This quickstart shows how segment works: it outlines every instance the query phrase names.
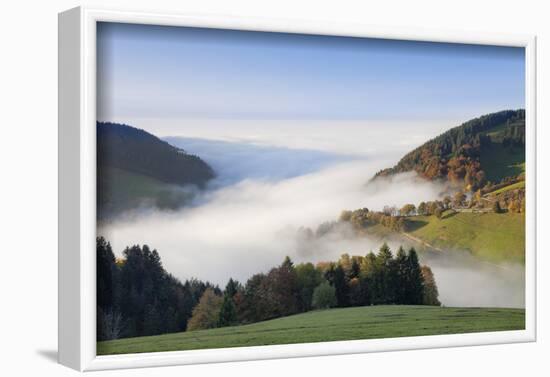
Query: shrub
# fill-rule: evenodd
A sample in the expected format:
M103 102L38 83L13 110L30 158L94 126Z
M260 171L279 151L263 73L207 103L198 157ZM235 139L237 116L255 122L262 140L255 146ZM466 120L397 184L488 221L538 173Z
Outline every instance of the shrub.
M336 306L337 303L336 298L336 291L334 287L330 285L327 280L316 287L313 293L312 306L317 309L325 309Z

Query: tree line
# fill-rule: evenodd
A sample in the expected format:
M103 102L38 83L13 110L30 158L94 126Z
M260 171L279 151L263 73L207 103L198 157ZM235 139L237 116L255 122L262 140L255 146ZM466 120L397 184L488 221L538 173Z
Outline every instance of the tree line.
M511 149L525 146L525 110L521 109L516 111L507 110L482 116L471 120L447 131L408 153L393 167L379 171L374 177L387 176L402 172L415 171L421 176L431 180L442 179L462 186L469 191L474 191L481 189L489 183L480 161L481 150L490 147L495 144L500 144L505 147ZM503 125L504 130L497 130ZM499 131L492 133L493 129Z
M111 246L105 239L100 237L97 241L97 339L103 340L186 331L251 323L309 311L315 309L386 304L429 305L439 305L437 287L430 267L420 265L416 251L412 248L407 252L401 247L394 256L387 244L382 245L377 254L371 252L365 256L351 256L344 254L336 262L308 263L294 264L289 257L266 273L255 274L243 284L231 278L223 290L216 286L194 279L182 283L164 270L158 252L145 245L128 247L124 251L122 260L115 259Z
M463 209L491 211L495 213L509 212L514 213L525 213L525 188L521 188L493 194L484 197L480 190L467 195L462 191L456 191L453 196L446 196L441 200L421 202L416 206L409 203L399 209L394 206L384 206L383 211L374 211L367 208L361 208L354 210L346 210L342 211L337 221L321 223L315 232L308 228L299 228L300 237L308 239L322 236L337 228L339 224L345 223L350 224L355 231L360 231L370 226L379 224L398 232L411 231L411 223L408 218L412 216L429 216L433 215L441 219L446 211L465 210Z
M244 285L230 278L222 294L217 294L213 289L207 289L195 309L189 323L189 331L257 322L309 311L319 309L387 304L416 305L440 305L437 287L433 273L429 267L420 265L416 251L412 247L407 253L401 246L394 257L388 245L383 243L377 254L371 252L365 256L351 256L345 253L336 262L306 263L294 264L289 257L285 258L281 265L273 268L267 273L258 273L249 278Z
M194 308L208 288L217 294L221 293L220 289L212 284L195 279L187 280L183 283L164 270L158 252L145 245L128 247L124 250L122 259L116 260L111 246L102 236L96 240L97 264L97 341L104 340L185 331Z

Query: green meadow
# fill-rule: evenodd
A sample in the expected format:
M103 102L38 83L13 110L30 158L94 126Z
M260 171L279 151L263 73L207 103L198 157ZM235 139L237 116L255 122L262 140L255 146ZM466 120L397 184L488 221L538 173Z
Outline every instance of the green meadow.
M153 336L140 337L98 342L97 347L97 355L204 349L317 342L401 337L517 330L524 329L525 321L525 311L521 309L487 308L452 308L429 306L390 306L371 306L347 308L338 308L309 312L252 324Z
M524 214L505 213L501 214L491 213L457 212L459 213L445 213L441 220L434 216L419 216L409 218L412 230L407 233L424 241L437 248L448 250L465 250L478 257L494 262L524 262L525 254L525 218Z

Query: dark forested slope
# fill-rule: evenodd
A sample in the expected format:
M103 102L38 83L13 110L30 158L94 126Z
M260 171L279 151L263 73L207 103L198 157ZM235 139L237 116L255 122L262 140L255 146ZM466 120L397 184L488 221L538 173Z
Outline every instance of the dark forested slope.
M169 144L146 131L125 125L110 123L97 122L97 163L99 168L104 166L122 169L154 178L166 183L181 184L194 184L198 186L204 186L209 179L213 178L213 172L209 165L199 158Z
M164 208L176 208L184 204L190 197L190 191L184 188L184 185L194 185L202 189L214 175L212 168L198 156L190 155L183 150L175 147L143 130L121 124L97 122L97 198L98 218L103 219L111 217L127 210L146 205Z

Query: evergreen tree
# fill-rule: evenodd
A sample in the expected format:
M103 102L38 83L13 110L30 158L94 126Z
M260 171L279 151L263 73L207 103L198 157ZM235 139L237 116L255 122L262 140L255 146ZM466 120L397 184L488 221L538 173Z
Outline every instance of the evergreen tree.
M386 242L380 248L376 258L376 264L373 280L373 300L375 304L385 304L392 303L395 298L396 272L394 261L391 251Z
M109 248L104 240L98 239L98 256L107 255L116 272L116 282L114 286L112 309L101 309L98 305L98 332L117 334L117 337L131 337L181 331L185 330L193 309L206 289L211 288L216 294L220 294L219 289L210 285L196 280L187 281L183 284L164 270L158 251L149 249L148 245L127 247L123 253L124 258L117 264L110 252L105 253ZM98 282L104 280L100 278L105 269L98 266ZM102 301L102 290L98 290L98 303ZM98 262L106 259L98 257Z
M349 288L346 280L345 273L343 267L339 264L337 264L334 270L334 276L333 285L335 289L336 298L338 307L344 307L349 306Z
M376 266L376 255L371 251L364 257L360 266L360 276L363 277L367 277L372 275Z
M397 288L395 294L395 304L404 304L408 302L409 288L409 262L408 257L405 251L401 245L396 254L395 263L397 283Z
M226 286L224 293L224 298L220 310L218 322L219 327L235 325L238 321L237 316L236 306L234 301L234 297L238 291L239 287L238 282L230 278Z
M423 279L421 270L420 265L418 260L418 256L415 249L411 248L408 253L407 259L408 263L407 270L407 295L404 304L412 304L417 305L422 304L423 300L424 291L423 290Z
M360 264L357 258L355 257L353 257L351 261L350 278L351 279L358 278L360 273Z
M221 327L234 325L238 322L237 318L237 314L234 302L232 296L231 298L228 294L224 294L223 302L220 309L218 321L218 326Z
M334 285L334 279L336 264L331 262L325 270L323 275L326 280L332 285Z
M240 287L240 286L239 282L230 278L227 284L225 289L224 294L227 295L232 298L236 294Z
M143 335L157 335L163 332L161 321L162 321L161 315L157 309L157 303L153 303L146 306L144 313L143 326Z
M256 274L249 278L244 287L242 302L237 309L237 315L241 323L249 323L263 320L269 317L271 309L266 292L267 282L267 276L261 272L260 274Z
M364 295L360 279L357 276L349 280L349 306L361 306L365 305L364 300Z
M98 340L108 340L120 337L122 329L121 316L118 310L118 302L117 298L119 293L118 284L118 269L111 246L103 237L96 238L96 264L97 268L96 273L96 295L97 299L96 322L96 335Z
M115 262L115 258L110 244L103 237L99 237L96 241L97 269L97 305L105 311L112 310L115 298L115 288L118 270Z
M293 263L288 255L280 266L271 270L268 274L265 289L266 294L270 308L270 313L269 318L273 318L297 313L299 306L299 289L297 275Z
M388 267L393 257L391 250L387 244L388 243L384 243L380 248L377 257L377 262L380 266L384 266Z

